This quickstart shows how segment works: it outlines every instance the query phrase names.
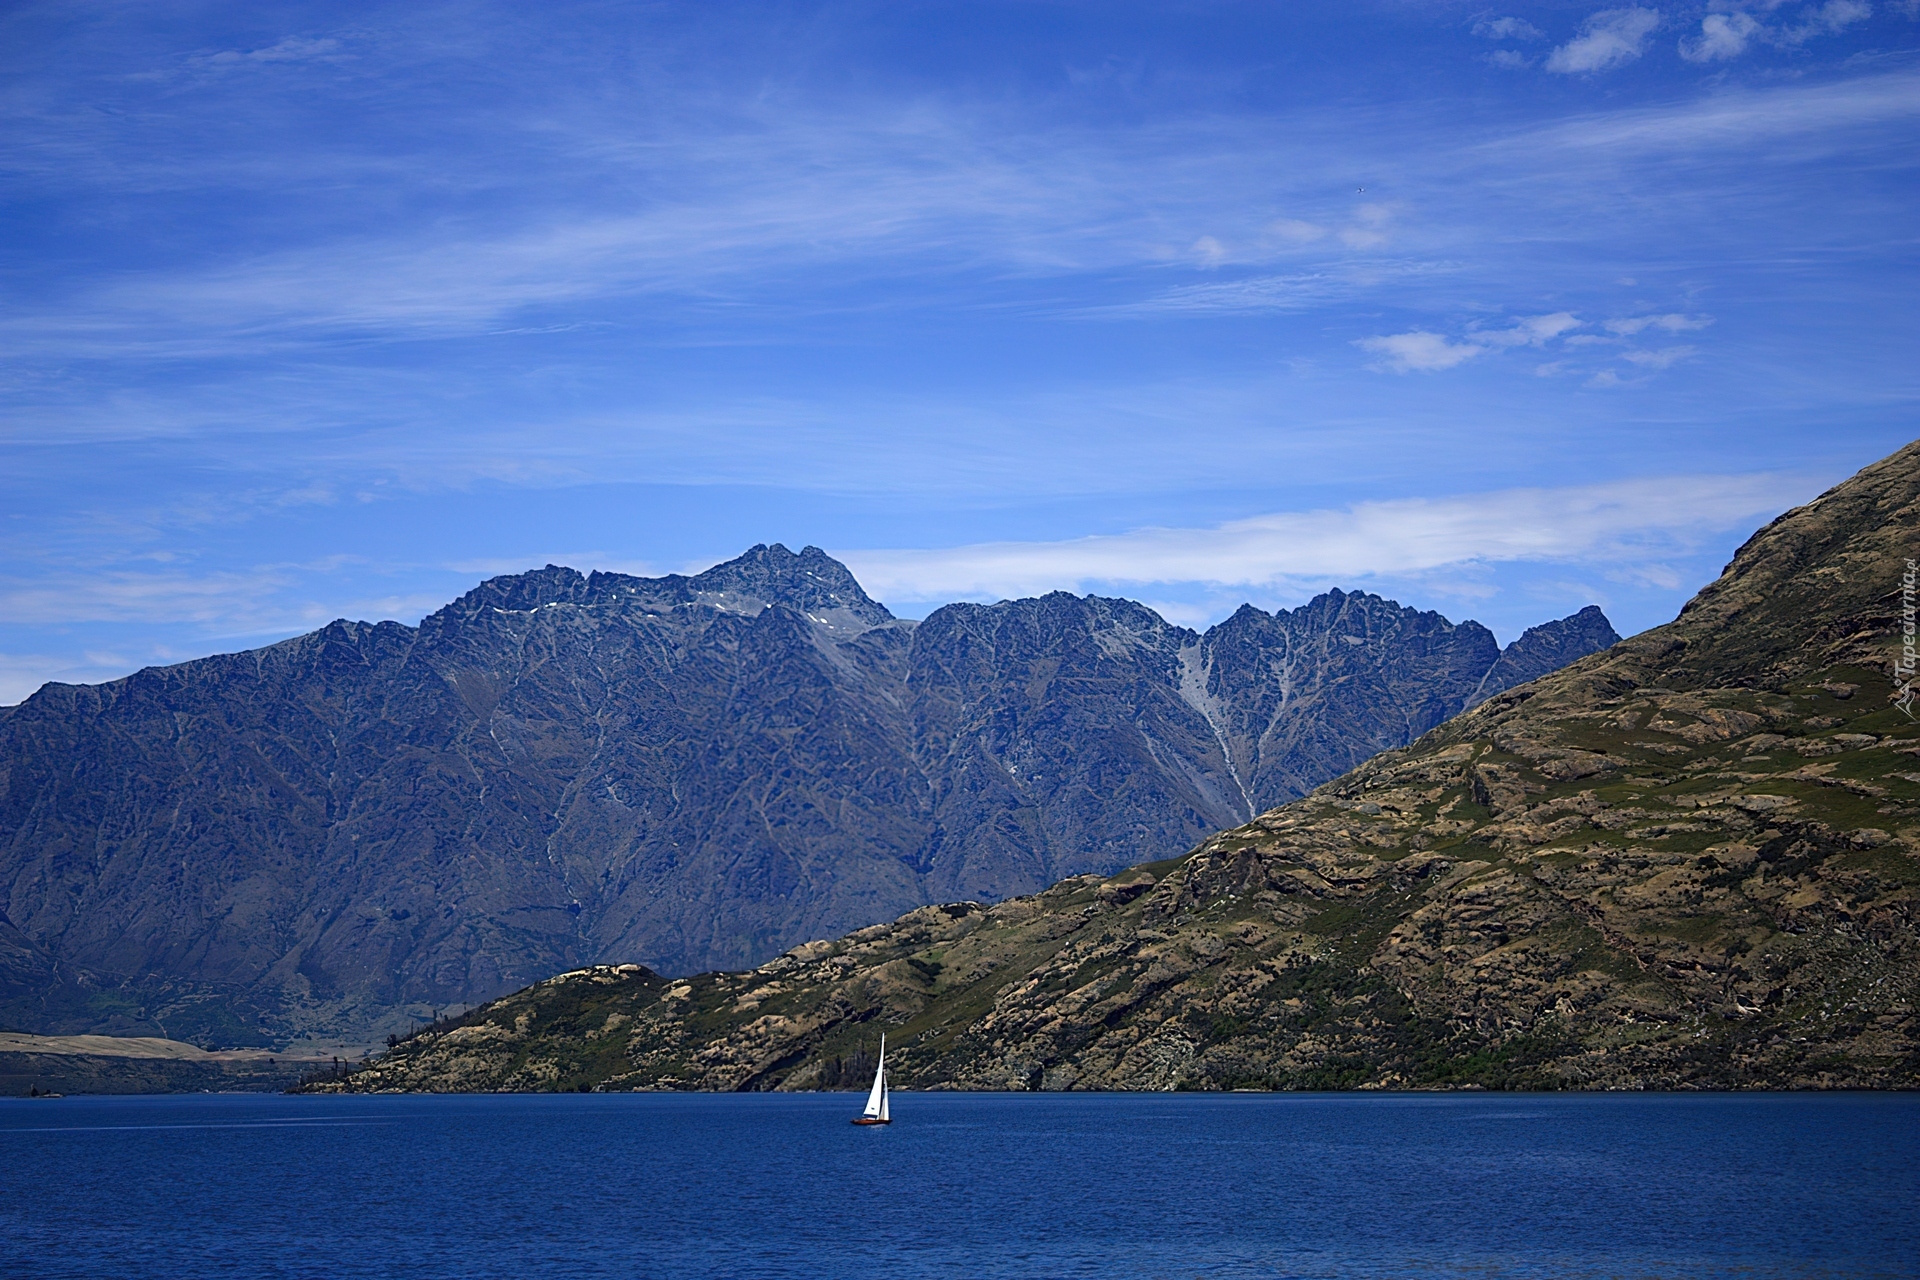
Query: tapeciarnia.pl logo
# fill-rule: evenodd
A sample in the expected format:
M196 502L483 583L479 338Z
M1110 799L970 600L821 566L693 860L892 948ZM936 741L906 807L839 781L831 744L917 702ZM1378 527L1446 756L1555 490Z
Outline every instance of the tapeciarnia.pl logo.
M1897 699L1895 703L1910 719L1920 719L1915 710L1916 691L1914 684L1916 669L1916 561L1907 558L1902 579L1902 600L1901 617L1902 647L1894 668Z

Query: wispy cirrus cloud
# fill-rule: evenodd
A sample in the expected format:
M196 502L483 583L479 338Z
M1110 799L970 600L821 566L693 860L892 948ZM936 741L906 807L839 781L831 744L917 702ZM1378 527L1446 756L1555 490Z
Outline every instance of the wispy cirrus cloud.
M1299 226L1264 232L1261 218L1219 219L1220 194L1244 186L1245 129L1221 123L1143 130L1035 129L981 104L865 104L857 111L780 104L715 112L710 119L632 122L626 140L587 136L541 139L550 149L577 151L569 178L544 199L534 181L508 198L474 199L484 215L464 213L436 224L376 225L177 267L103 273L14 311L9 336L16 351L193 356L340 331L426 335L483 331L526 311L599 299L676 296L715 306L735 305L745 281L756 291L828 266L841 272L840 288L882 267L948 271L979 267L1044 276L1134 266L1247 260L1257 242L1298 243ZM50 175L63 171L65 123L17 121L26 136L39 124ZM23 138L0 164L21 169L37 151ZM1375 236L1380 219L1362 210L1349 229ZM644 191L643 198L608 201L604 189ZM257 173L244 180L267 186L277 175ZM126 179L115 171L99 176L104 187Z
M1920 113L1920 74L1902 69L1823 83L1745 88L1713 93L1682 104L1632 108L1583 115L1480 144L1489 153L1545 161L1586 153L1646 154L1667 151L1702 151L1713 157L1737 155L1745 147L1778 138L1826 134L1834 147L1858 147L1846 132L1860 127L1902 124Z
M424 604L445 602L429 596L338 596L332 599L290 597L288 589L309 585L313 579L348 567L349 557L334 557L320 563L263 565L244 569L207 570L160 561L144 565L107 565L36 580L0 579L0 611L11 623L66 625L89 622L194 624L221 635L245 636L298 631L352 611L357 616L393 617Z
M977 102L849 113L740 110L647 142L581 136L559 142L584 154L608 189L645 189L646 199L615 209L593 193L571 202L517 196L490 217L367 229L190 265L101 273L78 283L57 282L31 304L14 307L0 329L16 356L187 359L291 352L312 341L545 330L592 321L520 318L619 300L672 299L676 306L721 313L780 286L834 271L840 283L907 269L935 275L986 269L1004 278L1063 278L1115 271L1308 263L1303 269L1176 285L1134 302L1073 309L1106 316L1305 309L1376 291L1402 276L1458 270L1470 236L1431 224L1445 184L1481 167L1499 183L1562 184L1597 152L1710 145L1722 152L1780 133L1811 134L1908 116L1920 109L1920 78L1901 72L1818 86L1790 86L1716 95L1677 106L1606 112L1491 137L1409 134L1404 147L1380 140L1365 162L1394 170L1430 207L1422 224L1380 199L1331 206L1319 195L1274 218L1269 190L1323 190L1331 174L1355 163L1346 148L1308 134L1272 147L1265 121L1184 120L1133 131L1016 127ZM1420 243L1397 262L1378 261L1383 247ZM1332 136L1365 130L1359 114Z
M669 563L765 541L912 547L1207 524L1252 512L1546 482L1640 470L1859 464L1910 402L1907 232L1886 192L1907 179L1919 89L1890 7L1830 38L1844 6L1613 0L1474 15L1442 6L1221 6L1170 45L1130 6L1111 7L1038 59L1026 6L982 9L966 46L929 60L918 7L505 5L335 6L325 29L284 9L195 6L133 23L109 0L34 5L1 56L0 159L24 233L7 236L1 363L2 651L115 653L133 628L189 651L220 636L458 593L448 562L511 569L525 546L606 548L612 560ZM1707 13L1750 15L1746 63L1683 64L1671 50ZM1537 68L1554 49L1597 70L1530 80L1461 57L1462 42ZM1641 7L1666 13L1650 37L1580 17ZM1717 565L1718 543L1664 580L1675 593ZM287 568L345 548L369 558L359 569ZM1758 53L1791 47L1791 68L1755 67ZM1634 607L1651 619L1676 600L1649 593Z
M224 67L245 64L315 62L334 62L348 56L341 39L331 36L288 36L272 44L244 50L228 49L206 54L194 55L188 59L189 65L197 67Z
M16 623L64 623L102 621L162 621L215 622L247 631L264 620L270 626L285 616L277 608L264 617L257 612L259 603L275 595L291 578L287 573L268 570L198 573L114 567L64 577L57 581L16 582L0 585L0 610Z
M1151 316L1303 311L1387 290L1415 279L1443 276L1460 268L1457 264L1444 261L1361 259L1330 264L1320 270L1280 274L1259 274L1226 281L1176 286L1140 301L1083 309L1081 313L1090 317L1119 319Z
M1771 474L1670 476L1578 487L1510 490L1451 498L1369 502L1338 510L1276 513L1203 528L1146 528L1122 534L1046 542L1006 542L927 550L849 550L836 553L879 598L934 599L1017 597L1096 584L1130 585L1201 582L1248 589L1284 582L1363 582L1469 565L1513 561L1588 563L1622 566L1659 561L1708 533L1741 527L1809 496L1810 481L1800 475Z

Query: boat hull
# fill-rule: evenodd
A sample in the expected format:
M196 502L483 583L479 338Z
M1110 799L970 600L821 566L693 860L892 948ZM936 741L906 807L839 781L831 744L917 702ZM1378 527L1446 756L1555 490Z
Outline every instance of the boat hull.
M852 1124L862 1126L885 1125L891 1123L890 1119L886 1119L863 1117L852 1119Z

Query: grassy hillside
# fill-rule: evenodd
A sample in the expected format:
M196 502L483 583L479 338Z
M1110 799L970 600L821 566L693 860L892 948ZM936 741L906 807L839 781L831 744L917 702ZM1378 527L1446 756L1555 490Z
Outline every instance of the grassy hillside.
M1210 839L1186 857L1109 877L1080 877L988 909L971 903L926 908L834 941L811 942L758 969L668 982L638 967L582 969L522 991L409 1041L335 1089L825 1089L859 1083L884 1027L901 1087L1095 1089L1434 1087L1915 1087L1920 1077L1913 1008L1920 984L1920 727L1894 699L1904 568L1920 519L1920 446L1911 446L1760 531L1675 621L1505 694L1294 802Z

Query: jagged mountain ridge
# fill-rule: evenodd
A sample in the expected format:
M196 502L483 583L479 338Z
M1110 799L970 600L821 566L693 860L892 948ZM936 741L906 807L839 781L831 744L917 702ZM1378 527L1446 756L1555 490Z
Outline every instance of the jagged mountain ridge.
M1297 800L1207 840L1185 858L1061 882L1040 894L991 905L954 902L794 950L754 971L669 980L632 965L564 974L414 1037L332 1091L799 1089L858 1086L861 1057L884 1029L898 1087L983 1089L1494 1088L1920 1088L1920 725L1900 681L1904 576L1920 522L1920 442L1762 528L1675 620L1485 703Z
M757 963L800 940L884 919L931 899L1008 897L1190 843L1437 724L1479 692L1503 659L1489 631L1361 593L1332 592L1290 613L1247 609L1201 636L1128 601L1066 595L940 609L920 624L894 618L831 556L774 545L694 575L650 579L553 567L487 581L414 627L341 621L269 648L154 669L103 686L48 686L0 719L0 844L9 982L3 1016L31 1031L148 1030L240 1043L303 1028L377 1028L399 1010L470 1002L600 957L645 960L668 972ZM1583 614L1556 628L1592 640Z

